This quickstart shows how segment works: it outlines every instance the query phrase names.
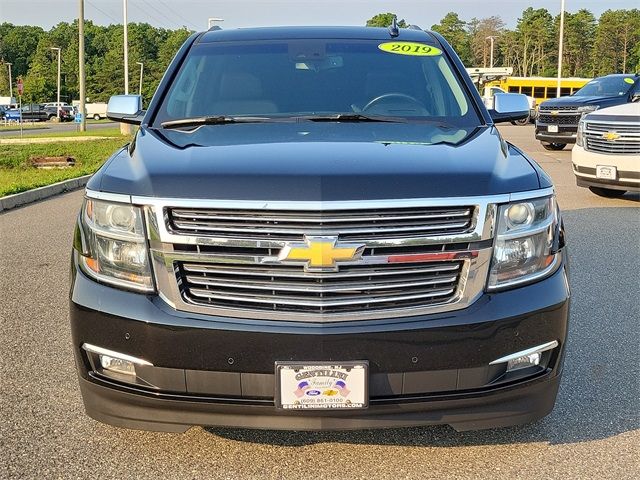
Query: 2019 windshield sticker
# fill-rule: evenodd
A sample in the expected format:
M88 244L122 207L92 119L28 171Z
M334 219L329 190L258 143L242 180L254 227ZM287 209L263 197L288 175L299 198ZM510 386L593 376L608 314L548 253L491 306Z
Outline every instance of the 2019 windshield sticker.
M441 50L435 47L425 44L420 43L399 41L400 42L386 42L378 45L378 48L384 52L403 55L416 56L437 56L442 54Z
M624 83L625 82L629 84L633 84L634 82L634 80L633 79L629 77L625 77L624 79Z

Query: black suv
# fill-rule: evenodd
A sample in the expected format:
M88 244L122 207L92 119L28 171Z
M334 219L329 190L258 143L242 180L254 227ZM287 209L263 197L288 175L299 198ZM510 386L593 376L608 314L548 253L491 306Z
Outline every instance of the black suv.
M455 52L438 33L392 28L354 27L260 28L223 31L218 29L192 35L177 54L145 112L138 96L115 96L109 101L109 119L141 125L131 144L117 151L89 181L74 236L70 313L74 353L87 414L115 426L181 432L195 424L283 429L347 429L448 423L460 430L512 425L535 420L552 411L558 389L566 341L569 300L564 233L552 183L536 163L503 139L493 123L524 118L529 114L525 96L499 93L492 111L487 110Z
M579 122L583 115L599 109L631 102L640 95L640 76L631 74L615 74L593 79L572 95L548 100L540 104L535 131L536 139L540 140L544 148L548 150L562 150L566 145L575 143Z

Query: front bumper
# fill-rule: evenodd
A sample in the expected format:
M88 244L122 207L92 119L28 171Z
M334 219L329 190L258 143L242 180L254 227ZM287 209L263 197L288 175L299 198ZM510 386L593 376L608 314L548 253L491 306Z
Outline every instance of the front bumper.
M535 138L542 142L549 143L572 144L576 143L577 129L578 125L563 126L559 126L559 132L548 132L548 124L536 124L535 133Z
M193 425L230 426L275 429L355 429L437 424L449 424L459 430L508 426L536 420L551 412L558 389L566 339L569 304L569 290L564 263L554 275L540 282L504 292L486 294L465 310L417 317L324 324L246 320L220 322L214 317L175 311L157 296L131 293L93 282L74 268L70 308L73 344L86 413L97 420L123 427L165 431L184 431ZM363 410L335 411L285 411L275 408L274 365L276 361L345 361L368 360L370 367L370 407ZM85 342L148 360L155 367L147 372L145 385L128 385L95 373L82 347ZM499 357L556 339L561 345L549 353L545 368L507 378L489 362Z
M572 163L577 185L583 187L599 187L617 190L622 190L636 192L640 192L640 155L630 154L607 154L585 150L584 147L576 146L572 151ZM604 179L597 176L597 166L608 166L616 168L616 179Z

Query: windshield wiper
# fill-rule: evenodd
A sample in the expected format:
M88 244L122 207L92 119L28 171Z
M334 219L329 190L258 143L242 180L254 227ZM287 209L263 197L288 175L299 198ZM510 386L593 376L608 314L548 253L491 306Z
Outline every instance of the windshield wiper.
M197 117L166 121L161 123L162 128L168 129L206 125L217 125L237 123L255 123L275 121L277 120L272 117L242 116L206 116L202 117Z
M398 117L377 115L369 115L358 113L343 113L345 114L323 115L310 115L297 117L298 119L316 122L380 122L403 123L407 123L406 119L402 117Z

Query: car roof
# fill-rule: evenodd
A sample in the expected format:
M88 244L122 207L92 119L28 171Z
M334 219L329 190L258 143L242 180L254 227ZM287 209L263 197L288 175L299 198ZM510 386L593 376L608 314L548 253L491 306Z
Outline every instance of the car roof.
M283 40L290 39L367 39L393 41L415 41L438 44L436 38L428 32L415 28L398 28L399 36L391 36L388 28L345 26L327 26L323 27L307 26L297 26L295 27L263 27L241 28L228 30L218 29L209 30L200 37L199 43L209 43L221 41Z

